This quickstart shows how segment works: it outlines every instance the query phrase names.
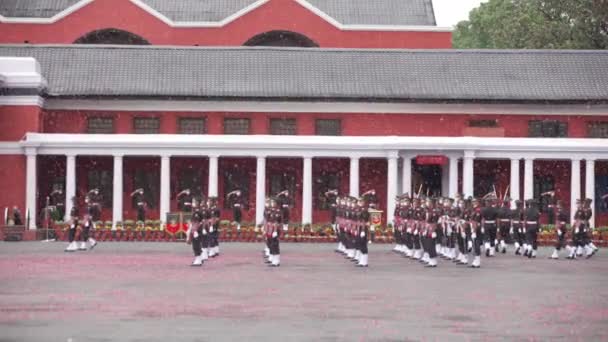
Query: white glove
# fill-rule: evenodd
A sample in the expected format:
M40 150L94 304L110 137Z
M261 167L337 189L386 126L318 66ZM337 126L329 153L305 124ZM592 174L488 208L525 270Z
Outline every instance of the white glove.
M510 234L513 234L514 233L514 229L512 227L510 230Z
M75 229L76 227L75 223L74 225L73 223L70 227L70 229Z
M562 234L561 230L557 230L558 236L561 236Z
M578 234L579 232L579 228L576 228L575 230L575 234Z
M214 230L213 226L210 227L210 232L213 232Z
M474 246L473 245L472 241L468 241L467 245L469 250L470 249Z
M365 232L362 231L360 234L360 237L363 238L365 237Z
M418 235L418 230L415 230L414 233L414 235Z
M279 235L278 234L276 231L272 233L272 237L275 238Z
M477 237L475 233L474 232L471 236L472 239L476 239L476 237Z
M241 227L239 226L237 226L237 231L240 231Z
M196 230L193 234L194 239L195 238L198 238L199 235L197 231Z
M411 228L408 228L406 231L406 232L411 234L412 231Z
M481 228L481 232L483 235L485 231L484 228Z
M433 239L437 237L437 235L434 231L431 235L431 236Z
M463 233L461 233L461 237L464 239L466 239L466 235L463 231Z
M203 235L207 235L207 231L204 229L203 228L202 233Z

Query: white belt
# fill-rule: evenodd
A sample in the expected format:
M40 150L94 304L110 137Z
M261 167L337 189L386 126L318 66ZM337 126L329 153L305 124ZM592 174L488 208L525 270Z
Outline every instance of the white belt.
M281 206L284 208L288 207L290 206L285 204Z
M513 221L513 223L518 224L521 222L519 221Z
M510 220L508 219L502 219L499 221L504 222L510 222Z
M527 224L538 224L538 222L536 221L526 221Z
M496 222L494 221L483 221L486 223L493 224Z

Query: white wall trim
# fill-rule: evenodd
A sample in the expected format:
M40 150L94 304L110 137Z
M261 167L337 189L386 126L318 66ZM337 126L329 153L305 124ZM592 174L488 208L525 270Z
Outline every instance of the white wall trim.
M0 142L0 155L22 155L24 154L24 150L20 143L18 142Z
M573 154L582 159L608 160L608 139L496 138L468 137L403 137L391 136L371 137L344 136L336 137L314 136L279 136L257 135L240 136L226 135L207 135L195 136L166 134L158 135L117 134L101 135L28 133L25 140L20 143L24 147L38 147L38 154L63 154L70 153L92 155L111 155L117 152L127 155L146 155L150 156L177 155L261 156L284 157L335 157L384 158L397 155L397 151L414 155L419 154L461 154L483 159L531 158L540 159L569 159Z
M0 96L0 106L34 106L43 107L44 103L44 99L39 96Z
M337 20L315 6L306 0L294 0L299 4L310 11L337 28L346 31L415 31L422 32L420 31L437 32L452 32L454 29L447 27L428 26L418 25L346 25L341 23Z
M32 57L0 57L0 74L3 79L3 87L18 88L43 88L48 84L42 75L40 65L36 59Z
M3 23L33 24L51 24L56 22L73 13L83 7L94 1L95 0L82 0L58 13L52 17L48 18L41 18L19 17L5 17L0 14L0 22Z
M516 104L472 104L410 103L350 102L291 102L241 101L198 101L176 100L124 100L114 99L108 100L58 99L50 98L45 101L44 107L49 110L88 110L111 111L140 111L211 112L249 112L310 113L333 113L434 114L514 115L578 115L585 116L608 115L608 104Z
M223 27L250 12L270 1L271 0L259 0L247 6L233 14L217 22L186 22L174 21L140 0L129 0L134 4L171 27L180 27L184 28L191 27L196 27L205 28L203 27L216 28Z

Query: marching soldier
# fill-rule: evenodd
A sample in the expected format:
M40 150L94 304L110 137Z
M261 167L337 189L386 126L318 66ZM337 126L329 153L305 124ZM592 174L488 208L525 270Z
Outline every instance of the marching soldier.
M143 188L139 188L132 192L130 195L133 199L136 205L137 210L137 214L136 221L146 222L145 221L146 205Z
M536 206L536 202L532 199L528 199L526 202L526 208L524 212L525 223L524 224L526 236L527 245L527 249L524 255L530 258L536 258L537 248L537 236L539 227L539 223L540 213Z
M586 230L585 249L591 252L587 254L587 258L591 257L598 251L598 247L593 244L592 235L592 229L590 223L590 221L593 215L592 206L591 208L592 200L587 197L584 204L584 222L587 229Z
M378 206L378 199L376 195L375 189L371 189L362 194L361 196L368 205L368 207L372 209L376 209Z
M568 259L574 259L578 256L582 256L584 244L584 240L583 235L586 235L583 219L584 220L585 215L582 200L577 198L576 203L576 210L574 216L574 221L572 224L572 238L573 248L570 252Z
M395 246L392 251L399 253L405 253L405 247L403 239L404 232L403 229L403 222L401 216L402 206L402 202L398 196L396 199L396 204L393 216L394 217L393 228L394 234Z
M413 217L413 211L409 197L410 196L406 194L402 200L402 204L400 212L400 217L402 224L402 238L406 257L413 257L414 251L412 228L414 224Z
M498 247L500 252L504 254L506 253L506 241L509 235L511 227L511 219L510 198L503 198L502 206L497 210L498 230L498 236L500 240Z
M437 267L437 248L436 244L439 233L441 229L437 223L441 215L441 209L435 207L434 200L429 198L426 202L427 203L424 236L426 256L427 267Z
M209 253L209 257L214 258L220 255L219 246L219 226L220 222L221 212L218 206L217 199L216 197L210 197L207 202L209 213L210 220L209 225L209 246L210 248Z
M558 259L560 250L564 247L566 247L570 253L574 247L569 246L565 246L567 231L566 226L569 219L569 213L565 209L561 201L557 201L555 209L556 219L555 218L556 226L556 230L557 240L555 248L550 258L553 259Z
M192 197L190 189L185 189L178 193L176 197L178 200L178 208L181 212L188 213L192 212Z
M494 256L495 248L495 244L497 231L497 227L496 223L498 214L498 211L496 207L496 199L489 199L489 205L487 205L481 210L482 220L482 226L481 233L486 237L485 246L486 256L489 257Z
M271 224L270 247L270 267L280 267L280 245L279 241L281 229L280 228L282 221L284 213L282 208L278 208L275 200L271 200Z
M95 247L97 243L92 237L89 237L90 231L95 228L94 219L96 215L99 216L100 208L100 203L96 201L95 194L99 192L96 188L88 192L90 193L85 197L85 202L86 206L87 206L81 233L81 237L82 241L80 243L79 250L87 250L87 241L89 244L91 250Z
M208 200L200 200L201 225L201 236L202 260L205 261L212 256L210 247L212 238L211 235L213 220L213 214Z
M193 252L195 256L195 258L191 265L192 266L202 266L204 261L202 253L203 251L202 247L203 225L203 218L201 210L198 205L197 201L194 198L192 201L192 214L187 233L187 243L192 245Z
M78 223L80 213L76 197L72 197L72 207L70 213L70 224L68 233L68 237L69 243L64 252L74 252L78 250L78 246L75 240L76 232L79 222Z
M94 222L96 222L100 220L101 216L102 205L101 204L103 199L99 189L96 188L89 191L88 196L90 200L90 207L88 210L89 216L90 214L93 221Z
M62 221L65 214L65 210L64 197L63 193L61 189L56 189L51 192L50 196L51 202L51 206L54 207L54 212L55 212L53 216L56 220Z
M459 199L455 212L456 232L456 236L458 248L459 253L455 260L458 264L463 265L468 264L467 254L467 235L470 235L470 228L469 230L469 234L467 234L468 220L468 208L466 207L466 203L463 199Z
M359 242L358 252L360 252L360 256L358 262L356 266L361 267L368 267L368 247L369 225L369 220L370 216L367 208L365 208L363 200L359 200L358 204L360 211L358 215L358 221L357 223L359 227L358 233L359 233L357 237Z
M264 258L266 263L271 263L270 254L270 246L272 231L273 217L270 198L265 199L265 206L263 215L264 219L263 226L263 231L265 239L265 245L263 253Z
M336 200L337 201L336 214L336 226L335 230L337 239L338 241L338 245L335 251L338 253L346 253L344 234L345 221L344 216L345 204L343 198L338 197Z
M510 231L514 238L515 242L515 254L520 255L522 249L527 251L527 245L525 241L524 222L524 216L523 203L519 200L515 200L515 208L511 212L511 231Z
M421 233L423 229L423 220L425 216L425 212L420 199L416 197L413 202L413 219L412 234L414 251L413 258L420 261L423 256L422 243L422 237Z
M547 196L548 221L548 224L553 225L555 222L555 213L557 200L556 199L554 190L553 190L545 192L540 195L543 196Z
M240 231L241 227L242 213L242 200L241 196L242 194L240 190L235 190L225 195L230 202L232 208L233 214L233 220L237 225L237 231Z
M329 205L331 217L331 221L332 227L333 228L336 233L337 231L337 226L336 228L337 220L337 211L338 207L337 203L338 199L338 190L336 189L331 189L333 190L329 190L324 194L326 198Z
M276 201L280 208L282 226L284 231L288 231L288 226L290 219L290 212L291 200L289 196L289 190L285 190L276 195L277 199Z
M474 259L471 265L472 268L480 268L481 260L480 256L481 254L481 249L483 238L482 215L482 210L480 206L480 201L477 199L473 199L472 202L473 207L470 214L471 234L472 243L473 245Z
M13 210L13 224L17 226L20 226L24 224L23 222L22 215L18 207L14 205Z

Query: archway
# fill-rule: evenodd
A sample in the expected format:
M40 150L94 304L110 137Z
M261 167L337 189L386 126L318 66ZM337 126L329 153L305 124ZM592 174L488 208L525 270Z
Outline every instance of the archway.
M251 38L243 44L246 46L264 46L287 47L320 47L317 43L311 39L301 34L294 32L282 30L275 30L259 34Z
M74 44L106 44L129 45L151 45L147 40L140 36L127 31L113 28L107 28L90 32L82 36L75 41Z

